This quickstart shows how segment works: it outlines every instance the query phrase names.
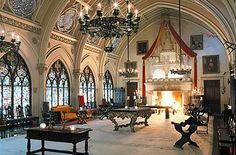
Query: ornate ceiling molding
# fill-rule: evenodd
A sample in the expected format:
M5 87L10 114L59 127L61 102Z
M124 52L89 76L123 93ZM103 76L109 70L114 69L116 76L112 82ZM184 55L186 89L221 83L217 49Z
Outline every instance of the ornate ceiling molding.
M74 38L70 36L66 36L65 34L58 33L60 32L53 31L50 37L51 38L67 44L73 45L78 41Z
M23 19L20 18L6 13L2 11L0 13L1 13L0 17L0 21L5 24L11 25L18 28L23 29L27 31L32 32L38 34L42 33L41 32L41 28L38 24L30 22L30 21Z
M99 53L103 51L102 49L94 46L86 43L84 49L95 53Z

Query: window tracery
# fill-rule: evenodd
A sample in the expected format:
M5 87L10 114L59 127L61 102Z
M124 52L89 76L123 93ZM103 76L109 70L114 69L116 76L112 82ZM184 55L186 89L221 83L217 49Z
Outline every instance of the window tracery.
M69 93L70 87L69 78L68 73L63 63L59 60L57 60L51 67L47 76L46 85L46 99L49 103L49 108L60 105L69 105L70 97L70 91Z
M111 98L113 98L113 82L112 77L109 71L107 70L104 75L103 84L103 98L107 99L106 100L106 101L110 101Z
M95 93L96 89L94 76L89 66L86 66L81 75L80 80L80 84L79 93L84 96L85 105L88 107L92 108L96 108L96 102L95 104L96 95Z
M0 87L1 85L0 92L0 106L3 110L3 115L4 115L8 114L7 109L11 109L11 116L9 116L13 118L17 117L17 107L20 106L22 107L31 106L31 80L29 71L27 66L23 58L17 53L13 52L10 52L6 54L0 59ZM24 112L25 114L25 108L23 108Z

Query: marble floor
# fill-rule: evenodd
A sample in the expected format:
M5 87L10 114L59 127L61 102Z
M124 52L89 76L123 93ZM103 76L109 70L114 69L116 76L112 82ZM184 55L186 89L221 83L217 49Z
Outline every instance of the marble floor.
M107 119L90 121L86 124L82 125L73 125L77 127L91 128L94 130L90 132L89 147L89 154L92 155L212 155L213 137L213 126L212 128L213 117L210 117L209 128L209 134L198 134L194 133L192 136L192 140L196 142L201 147L199 148L186 144L183 146L183 150L173 147L174 143L179 139L181 135L176 131L170 121L181 122L185 120L189 117L181 114L170 115L170 119L165 119L164 113L159 115L153 114L148 121L150 126L136 125L134 133L130 132L130 128L121 128L117 131L113 131L114 126L111 121ZM26 154L26 142L25 135L20 135L22 136L18 136L2 139L0 139L0 155L21 155ZM72 144L65 143L51 142L46 141L44 145L48 148L60 149L65 150L72 150ZM33 140L31 148L34 150L39 148L41 143L37 140ZM77 151L82 152L84 151L84 143L77 143ZM58 153L46 152L46 155L62 155L64 154ZM123 120L119 119L118 122L121 123L127 123L129 120Z

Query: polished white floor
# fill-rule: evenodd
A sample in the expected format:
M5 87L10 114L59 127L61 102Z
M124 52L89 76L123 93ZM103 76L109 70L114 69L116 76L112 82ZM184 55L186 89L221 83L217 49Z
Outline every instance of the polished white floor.
M121 128L117 131L113 131L114 126L109 119L91 121L84 125L75 125L81 127L88 127L94 129L90 132L89 149L89 154L92 155L212 155L212 143L213 138L212 133L212 118L210 118L209 129L209 134L198 134L194 133L192 137L193 141L197 142L200 148L195 147L187 144L184 145L184 150L173 147L174 143L179 139L181 135L175 131L174 127L171 123L171 121L179 122L183 121L189 117L181 114L170 115L170 119L165 119L164 113L159 115L153 114L148 121L149 122L149 126L138 125L134 127L136 132L132 133L129 127ZM25 135L13 137L0 140L0 155L22 155L26 154L26 142ZM66 150L72 150L72 144L65 143L51 142L46 142L46 147L50 148ZM40 141L34 140L32 144L32 149L40 148ZM84 143L77 144L78 151L84 152ZM60 153L46 152L46 155L63 155ZM129 121L119 119L119 123L124 123Z

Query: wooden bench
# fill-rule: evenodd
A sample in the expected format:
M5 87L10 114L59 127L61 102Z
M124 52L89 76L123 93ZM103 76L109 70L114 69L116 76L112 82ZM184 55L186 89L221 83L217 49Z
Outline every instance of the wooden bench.
M218 146L221 153L222 154L231 154L230 151L231 148L235 153L235 124L236 126L235 121L235 119L233 115L230 115L232 116L228 119L226 127L218 128Z

